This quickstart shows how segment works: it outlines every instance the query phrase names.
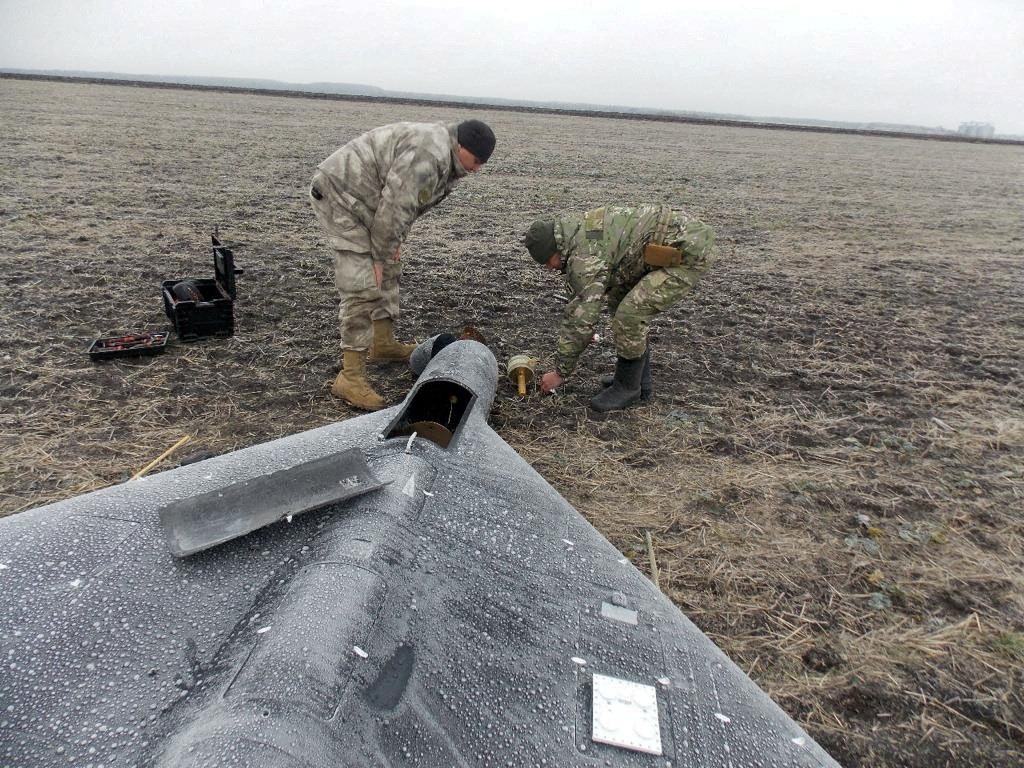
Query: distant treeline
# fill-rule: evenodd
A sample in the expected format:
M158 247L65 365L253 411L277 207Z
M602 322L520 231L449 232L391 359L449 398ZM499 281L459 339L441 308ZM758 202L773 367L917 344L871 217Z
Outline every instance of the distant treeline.
M257 85L230 85L222 78L180 78L192 82L183 82L149 76L145 79L122 79L113 75L109 76L31 73L18 71L0 71L0 78L220 92L300 98L423 106L438 106L463 109L508 111L631 120L638 120L749 128L949 141L981 144L1024 145L1024 139L1010 138L977 138L955 133L938 133L909 127L905 130L847 127L820 121L805 123L662 112L628 108L588 106L580 107L499 100L468 100L412 94L397 95L374 87L350 84L317 83L306 86L320 89L343 88L358 91L354 93L319 90L298 90L276 81L234 79L234 82L252 83Z

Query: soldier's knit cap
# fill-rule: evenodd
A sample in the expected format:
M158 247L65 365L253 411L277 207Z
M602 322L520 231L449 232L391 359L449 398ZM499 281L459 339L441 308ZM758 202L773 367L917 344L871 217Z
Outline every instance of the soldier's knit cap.
M554 221L542 219L536 221L530 226L524 238L523 243L530 253L533 259L543 265L557 250L557 246L554 233Z
M469 151L482 163L486 163L495 148L496 140L493 130L485 123L475 119L460 122L457 127L457 142L464 148Z

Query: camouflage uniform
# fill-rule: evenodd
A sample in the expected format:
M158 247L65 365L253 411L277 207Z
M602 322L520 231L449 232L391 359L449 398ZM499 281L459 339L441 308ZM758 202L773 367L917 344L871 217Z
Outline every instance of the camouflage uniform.
M557 369L564 379L571 374L592 336L603 304L606 300L613 315L612 328L618 357L630 360L640 359L645 350L649 322L654 316L677 303L689 293L714 262L712 228L681 211L658 205L620 206L611 205L555 220L554 235L572 297L566 308L558 339L556 355ZM651 243L676 247L682 252L682 263L677 266L657 268L646 264L643 255L644 248Z
M365 350L370 346L373 320L399 318L399 282L402 270L401 262L393 259L416 218L444 199L467 172L457 158L456 124L405 122L378 127L347 143L322 162L313 177L309 194L313 211L334 252L335 282L341 297L339 315L342 349ZM377 289L372 265L384 265L382 288Z

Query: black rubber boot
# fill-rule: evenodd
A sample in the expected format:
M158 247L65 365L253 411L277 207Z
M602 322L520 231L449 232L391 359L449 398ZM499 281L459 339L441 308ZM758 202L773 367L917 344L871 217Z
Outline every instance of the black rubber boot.
M634 360L617 357L616 370L612 385L599 392L591 401L591 406L595 411L602 412L624 409L638 402L640 398L640 384L645 362L644 357Z
M649 401L653 393L652 386L651 361L650 363L651 351L650 346L648 346L643 357L644 365L640 383L640 401L645 402ZM602 386L606 388L612 386L615 380L614 375L609 374L601 377L600 381Z

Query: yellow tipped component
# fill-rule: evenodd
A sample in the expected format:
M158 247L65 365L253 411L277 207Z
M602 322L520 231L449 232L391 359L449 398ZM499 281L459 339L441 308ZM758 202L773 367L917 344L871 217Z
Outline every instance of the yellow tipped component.
M533 381L536 367L539 361L537 359L525 354L519 354L510 357L507 366L507 374L510 380L516 383L518 393L520 397L525 397L527 393L527 385Z

